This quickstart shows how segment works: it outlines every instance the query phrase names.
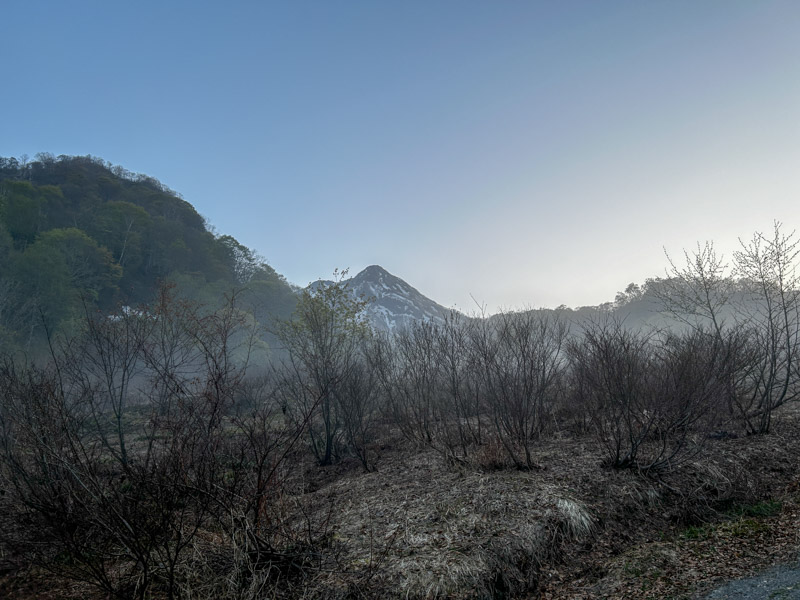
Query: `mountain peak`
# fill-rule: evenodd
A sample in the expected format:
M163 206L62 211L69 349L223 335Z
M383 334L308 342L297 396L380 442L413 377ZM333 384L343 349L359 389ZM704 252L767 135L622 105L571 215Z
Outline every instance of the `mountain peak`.
M379 265L375 264L376 265L371 265L363 269L357 276L373 277L377 276L386 275L390 274L384 268Z
M368 319L377 330L389 331L407 326L417 321L442 323L449 310L431 300L400 278L392 274L379 265L370 265L345 282L354 295L367 300L366 312Z
M351 284L357 284L361 282L372 282L376 283L393 281L402 282L402 280L389 272L379 265L370 265L351 278Z

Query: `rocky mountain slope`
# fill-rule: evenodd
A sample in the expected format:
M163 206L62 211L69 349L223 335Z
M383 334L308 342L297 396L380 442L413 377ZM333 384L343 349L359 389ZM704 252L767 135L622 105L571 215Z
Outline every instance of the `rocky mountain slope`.
M442 323L450 310L428 298L406 282L377 265L373 265L366 268L345 282L356 297L361 297L368 301L366 312L370 324L378 331L393 331L407 326L416 321Z

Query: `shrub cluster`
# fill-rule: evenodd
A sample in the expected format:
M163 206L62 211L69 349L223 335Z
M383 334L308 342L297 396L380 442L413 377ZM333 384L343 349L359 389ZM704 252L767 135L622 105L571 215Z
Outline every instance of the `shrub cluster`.
M607 466L660 477L699 455L707 438L737 429L749 433L768 433L774 410L798 395L798 305L795 287L757 279L755 263L771 267L757 244L751 251L751 289L762 294L755 313L726 326L712 297L714 257L706 252L682 274L673 308L709 318L686 319L682 328L666 331L634 331L609 315L576 325L549 311L506 312L477 320L453 313L441 324L421 322L390 335L375 335L362 319L363 302L353 298L340 280L302 293L293 319L274 327L283 359L267 366L250 362L256 337L250 313L238 309L236 295L215 312L175 298L167 287L151 306L110 315L87 312L81 334L68 339L51 339L51 361L43 366L6 358L0 365L0 503L16 525L2 532L3 543L14 552L65 575L93 583L112 597L259 597L291 592L336 554L328 523L297 505L285 478L289 466L307 458L324 467L353 455L368 472L380 467L380 443L392 434L433 449L449 462L487 468L538 469L535 448L545 437L592 434Z
M144 311L123 311L113 316L87 314L84 335L54 345L50 365L21 365L7 358L0 366L0 480L3 507L17 525L3 532L3 542L14 551L61 574L93 583L110 596L123 598L166 597L245 597L295 575L314 557L310 550L317 535L316 528L291 529L284 518L281 491L282 465L304 432L307 419L294 422L285 417L271 380L247 374L247 355L254 336L233 297L224 309L211 313L172 297L166 289L156 304Z

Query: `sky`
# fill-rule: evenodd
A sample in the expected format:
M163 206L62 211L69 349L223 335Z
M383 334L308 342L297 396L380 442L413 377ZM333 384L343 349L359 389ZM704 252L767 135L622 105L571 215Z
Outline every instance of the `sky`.
M377 263L443 305L464 310L600 304L631 283L663 275L670 255L709 239L728 257L740 239L771 228L776 219L792 230L800 224L800 2L763 0L507 1L434 0L378 1L139 2L4 0L0 30L3 84L0 91L0 156L91 155L156 178L191 202L216 228L257 251L291 282L302 285L347 267L352 274Z

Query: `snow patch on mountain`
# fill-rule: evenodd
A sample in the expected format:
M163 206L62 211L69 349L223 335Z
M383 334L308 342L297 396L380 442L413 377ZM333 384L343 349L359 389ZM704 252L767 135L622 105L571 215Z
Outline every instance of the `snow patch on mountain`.
M371 265L344 282L355 296L367 300L366 317L373 328L379 331L393 331L399 328L404 328L417 321L443 323L445 318L451 311L428 298L404 281L377 265ZM310 287L316 286L319 282L313 282Z

